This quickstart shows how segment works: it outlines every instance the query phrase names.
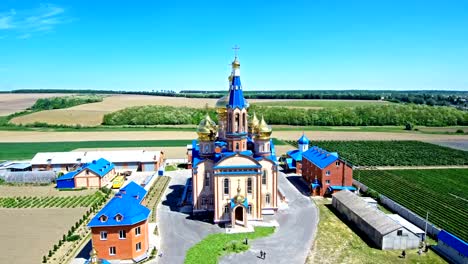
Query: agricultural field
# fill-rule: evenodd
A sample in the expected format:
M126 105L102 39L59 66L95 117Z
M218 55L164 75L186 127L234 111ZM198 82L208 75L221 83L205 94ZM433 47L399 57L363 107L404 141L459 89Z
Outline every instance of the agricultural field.
M16 94L6 94L1 93L0 96L0 116L4 116L18 112L23 111L30 107L39 99L43 98L47 98L59 96L63 96L65 94L46 94L42 93Z
M61 208L21 209L16 209L0 208L0 221L3 230L0 234L0 263L8 263L23 264L40 263L43 257L62 236L63 234L67 232L72 225L86 212L87 208L71 208L65 209Z
M286 100L275 102L258 102L254 105L274 107L302 108L319 109L333 107L352 107L364 105L374 105L391 104L390 102L377 100L329 100L313 99L308 100Z
M356 166L433 166L456 165L468 165L468 152L454 149L429 143L417 141L321 141L311 142L311 146L316 145L330 152L338 152L341 157ZM290 141L290 143L297 147L297 142Z
M101 192L97 190L94 194L82 196L70 196L56 197L52 196L40 197L31 196L11 197L6 197L0 198L0 208L68 208L85 207L89 207L96 203L103 200L106 196Z
M375 191L386 196L424 218L426 217L426 212L429 212L429 221L437 226L450 232L456 235L462 239L468 242L468 169L435 169L433 170L361 170L355 171L353 177Z
M41 142L19 143L0 143L0 149L3 149L0 153L0 160L25 159L30 159L38 152L72 151L72 150L80 148L112 148L135 147L152 147L175 146L185 146L193 141L189 140L142 140L140 141L94 141L60 142Z
M369 263L389 264L394 263L412 263L429 264L445 263L447 262L431 250L419 256L416 250L406 250L407 255L405 260L398 257L401 255L401 250L382 250L370 247L363 238L357 234L344 222L338 217L331 205L331 201L327 199L317 199L315 202L319 210L320 221L319 221L315 240L305 264L323 263L323 264L346 263L354 264ZM430 245L436 244L430 240Z
M24 196L26 193L28 196L41 197L57 197L80 196L85 196L94 194L98 190L92 189L87 189L76 191L60 191L55 188L55 184L51 185L42 186L30 185L0 185L0 198L5 197L17 197Z

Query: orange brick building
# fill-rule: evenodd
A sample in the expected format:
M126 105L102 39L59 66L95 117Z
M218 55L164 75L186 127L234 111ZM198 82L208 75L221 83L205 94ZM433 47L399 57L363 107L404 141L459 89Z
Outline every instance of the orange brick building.
M144 206L145 202L146 190L134 182L131 182L120 190L102 210L92 219L88 225L91 229L92 233L92 244L98 253L98 257L110 260L132 260L137 262L148 257L149 240L148 235L148 217L151 211Z
M329 152L318 147L314 146L302 154L302 176L310 185L311 191L311 195L316 196L324 196L333 194L334 192L346 189L353 191L356 188L352 186L353 176L352 177L353 171L351 165L339 158L338 153L334 152Z

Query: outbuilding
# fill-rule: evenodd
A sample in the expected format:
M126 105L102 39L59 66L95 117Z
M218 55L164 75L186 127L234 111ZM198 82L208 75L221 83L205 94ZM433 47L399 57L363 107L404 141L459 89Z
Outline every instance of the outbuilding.
M438 234L438 243L436 247L435 246L436 251L437 251L443 255L453 263L462 264L468 264L468 243L464 241L456 236L442 229Z
M409 249L418 248L421 240L418 236L376 208L370 205L358 196L350 191L344 190L333 194L332 202L333 206L345 219L364 233L371 242L378 248L384 250Z
M68 188L100 188L106 185L116 174L114 164L105 159L101 158L100 159L92 161L83 165L74 171L69 172L64 175L56 179L57 184L57 188L61 189Z

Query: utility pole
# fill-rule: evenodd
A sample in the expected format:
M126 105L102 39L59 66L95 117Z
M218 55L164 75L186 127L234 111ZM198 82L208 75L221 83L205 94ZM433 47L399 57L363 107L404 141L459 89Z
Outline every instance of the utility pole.
M424 242L426 242L427 233L427 229L428 219L429 213L427 210L426 220L425 227L425 231Z

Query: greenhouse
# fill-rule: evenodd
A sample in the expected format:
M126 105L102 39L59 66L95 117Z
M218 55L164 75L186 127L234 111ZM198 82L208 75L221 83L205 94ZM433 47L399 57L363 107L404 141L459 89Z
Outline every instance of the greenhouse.
M56 175L54 171L19 171L15 172L5 171L0 173L0 179L8 183L27 183L40 184L51 183L55 181Z

